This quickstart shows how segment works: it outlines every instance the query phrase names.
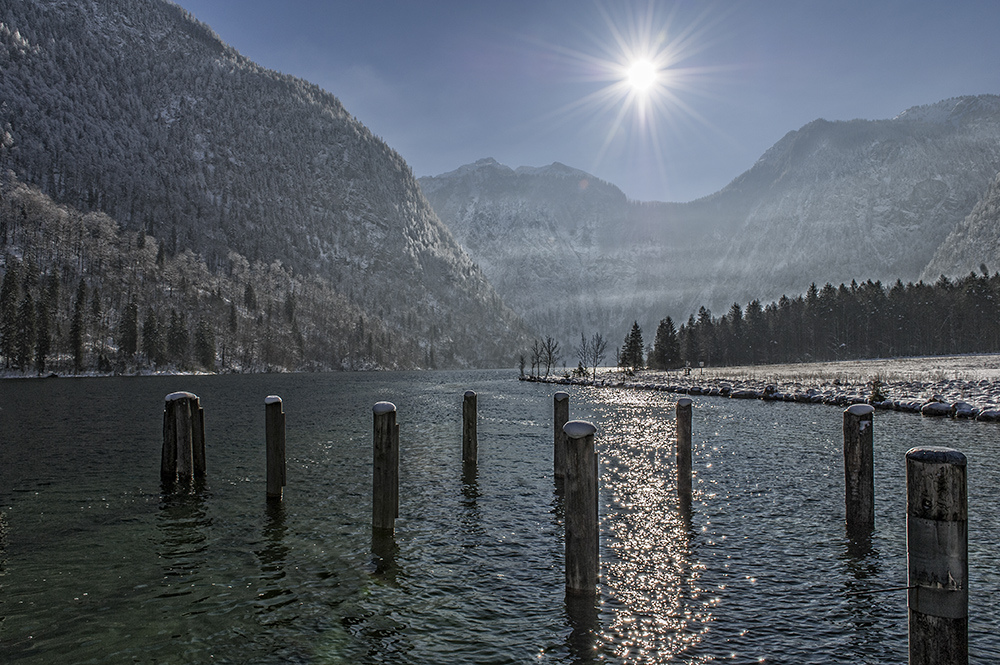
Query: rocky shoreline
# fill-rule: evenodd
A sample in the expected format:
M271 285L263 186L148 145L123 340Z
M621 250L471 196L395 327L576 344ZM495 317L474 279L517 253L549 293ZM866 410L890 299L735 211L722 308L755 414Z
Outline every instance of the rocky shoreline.
M811 380L776 376L741 376L735 372L729 376L719 370L713 371L711 376L646 370L629 375L616 370L599 373L596 379L560 376L539 377L522 376L520 380L556 384L658 391L687 395L698 395L736 399L748 399L832 405L845 407L855 404L869 404L878 409L913 413L931 417L944 417L993 422L1000 422L1000 380L995 378L974 380L957 378L928 381L917 379L886 380L877 377L869 380L817 377Z

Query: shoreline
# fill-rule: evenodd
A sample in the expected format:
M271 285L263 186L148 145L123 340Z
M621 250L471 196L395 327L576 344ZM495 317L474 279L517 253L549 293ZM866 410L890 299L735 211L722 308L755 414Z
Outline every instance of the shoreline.
M596 379L561 376L536 377L522 376L520 380L552 384L662 391L676 394L820 404L847 407L854 404L869 404L878 409L988 422L1000 421L1000 354L971 356L943 356L797 364L699 368L688 370L642 370L631 375L618 369L600 368Z

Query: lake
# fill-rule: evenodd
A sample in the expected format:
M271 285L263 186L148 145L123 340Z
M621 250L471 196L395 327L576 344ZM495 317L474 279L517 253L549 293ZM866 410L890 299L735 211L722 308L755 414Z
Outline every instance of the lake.
M646 662L897 663L907 661L906 593L860 593L906 585L904 452L915 445L948 445L968 455L970 568L970 661L1000 663L1000 510L1000 425L943 421L890 412L875 412L876 530L869 551L855 552L845 535L840 407L694 397L694 502L687 519L677 512L673 457L675 395L568 386L571 418L594 422L600 466L601 582L596 603L567 602L564 591L562 505L552 477L552 396L557 386L519 382L512 371L470 371L21 380L0 380L0 652L9 663L531 663ZM206 412L207 484L198 493L163 493L159 478L163 397L177 389L197 393ZM385 558L373 557L371 531L372 405L383 399L396 404L400 426L400 510L393 547ZM264 397L281 395L287 420L287 488L279 506L265 501ZM462 474L460 404L467 388L479 393L479 465L477 475Z

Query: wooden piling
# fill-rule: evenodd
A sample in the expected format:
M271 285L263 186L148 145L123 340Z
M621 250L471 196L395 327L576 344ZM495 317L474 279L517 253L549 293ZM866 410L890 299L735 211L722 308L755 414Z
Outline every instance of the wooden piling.
M681 398L676 405L676 427L677 431L676 450L676 465L678 497L682 506L690 506L692 495L692 400L688 398Z
M396 406L389 402L377 402L373 408L373 483L372 524L374 530L392 531L394 527L394 520L398 515L398 463L399 459L398 444L398 427L396 423Z
M463 450L462 457L464 465L476 466L478 462L477 410L477 395L474 391L470 390L464 393L463 404Z
M843 447L844 461L846 524L848 533L851 538L863 538L873 533L875 522L874 497L873 420L874 407L866 404L854 404L843 412Z
M565 488L565 572L567 593L594 593L598 579L599 565L599 548L597 458L594 442L595 426L585 421L570 421L563 427L567 439Z
M966 665L968 661L968 553L967 468L965 456L957 450L941 447L918 447L906 452L908 595L909 623L909 665Z
M173 483L176 479L176 461L177 457L176 434L176 418L175 413L176 403L169 394L165 399L163 418L163 441L161 453L161 481L165 483Z
M205 447L205 416L204 409L200 406L200 397L192 395L190 402L191 415L192 421L192 451L193 475L195 479L202 480L206 478L207 473Z
M267 498L281 500L285 483L285 416L282 406L282 399L278 396L272 395L265 398L266 469L266 492Z
M553 429L554 435L553 464L555 478L564 478L566 463L566 437L563 429L569 419L569 394L561 391L555 393L553 399L554 428Z
M168 483L177 481L188 482L193 478L205 478L204 413L197 396L188 392L174 392L165 397L163 432L163 444L161 454L161 480Z

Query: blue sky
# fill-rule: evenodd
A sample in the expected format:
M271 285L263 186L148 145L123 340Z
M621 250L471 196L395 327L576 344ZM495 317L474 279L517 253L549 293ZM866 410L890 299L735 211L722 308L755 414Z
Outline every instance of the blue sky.
M796 0L594 2L590 0L411 1L229 0L182 0L178 3L215 30L223 40L263 66L309 80L336 95L352 113L405 158L417 176L438 174L487 156L514 167L562 162L616 184L633 200L687 201L716 192L747 169L784 134L818 118L836 120L889 118L910 107L965 94L1000 94L1000 3L995 0L909 1ZM633 90L625 81L628 63L637 57L660 58L656 85L644 94Z

